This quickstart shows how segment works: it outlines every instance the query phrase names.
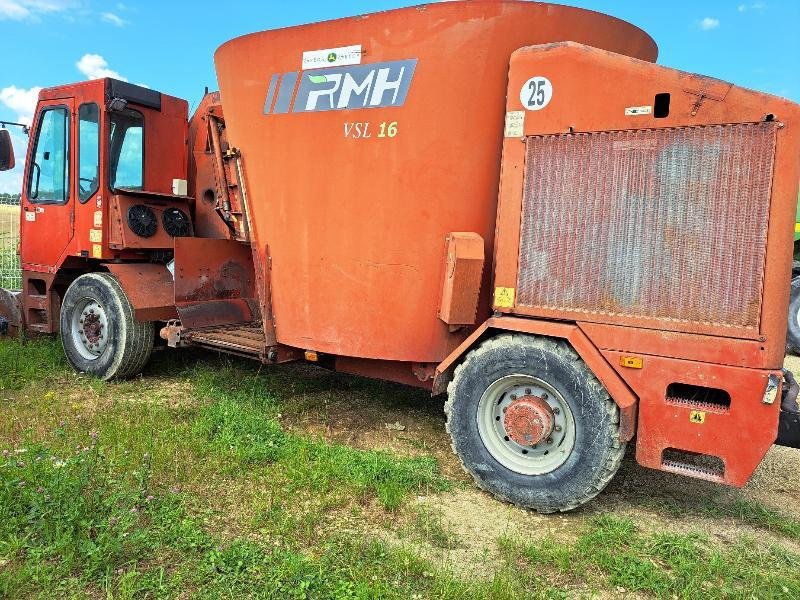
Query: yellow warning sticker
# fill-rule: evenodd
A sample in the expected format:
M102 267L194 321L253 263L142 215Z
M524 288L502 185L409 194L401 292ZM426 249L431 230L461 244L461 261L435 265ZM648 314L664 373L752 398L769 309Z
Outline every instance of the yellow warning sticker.
M90 232L90 242L97 243L101 243L102 241L102 230L98 229L91 229Z
M515 288L501 287L496 287L494 297L494 306L502 308L511 308L514 306L515 294Z
M100 244L93 244L92 249L92 257L95 258L102 258L102 245Z
M641 357L631 356L621 356L620 359L620 365L627 368L642 369L643 367L643 360Z
M691 423L703 424L705 420L706 415L705 411L691 410L689 419Z

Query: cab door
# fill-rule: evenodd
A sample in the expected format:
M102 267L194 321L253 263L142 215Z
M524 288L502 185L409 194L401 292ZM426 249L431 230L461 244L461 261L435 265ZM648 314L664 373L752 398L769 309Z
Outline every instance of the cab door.
M49 272L53 271L73 237L74 221L74 190L71 184L71 165L75 147L72 128L75 103L73 97L40 102L31 142L23 185L21 228L21 260L25 269Z

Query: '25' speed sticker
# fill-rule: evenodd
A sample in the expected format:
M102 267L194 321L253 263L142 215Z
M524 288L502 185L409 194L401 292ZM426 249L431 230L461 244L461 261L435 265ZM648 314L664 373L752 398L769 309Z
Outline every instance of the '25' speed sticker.
M534 111L543 109L548 105L553 95L553 86L548 78L541 76L536 76L527 80L520 91L520 100L523 106L528 110Z

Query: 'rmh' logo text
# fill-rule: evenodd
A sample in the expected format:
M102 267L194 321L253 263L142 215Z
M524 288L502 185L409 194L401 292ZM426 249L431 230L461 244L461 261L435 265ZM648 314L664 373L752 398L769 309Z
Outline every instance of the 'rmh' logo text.
M271 78L264 106L264 114L279 114L291 112L313 112L337 110L402 106L406 100L417 62L416 58L398 61L341 67L324 68L305 71L274 74Z

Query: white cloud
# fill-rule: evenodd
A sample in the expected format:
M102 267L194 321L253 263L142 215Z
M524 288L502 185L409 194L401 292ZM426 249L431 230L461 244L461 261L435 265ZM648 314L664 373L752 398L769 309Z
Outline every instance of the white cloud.
M108 23L112 24L118 27L123 27L129 23L117 15L113 13L107 12L102 12L101 15L101 20Z
M75 0L0 0L0 20L14 20L18 21L29 20L38 20L41 15L62 12L77 5Z
M766 3L762 2L756 2L752 4L740 4L737 8L738 12L756 11L760 12L766 9Z
M702 30L706 31L715 29L719 27L720 23L719 19L714 18L710 17L706 17L699 21L699 26Z
M90 80L98 79L108 77L123 81L127 81L127 79L114 70L108 68L108 63L101 55L95 54L85 54L76 64L77 69L86 76Z
M0 89L0 102L18 115L17 120L23 123L30 124L33 116L41 87L33 87L29 89L19 88L13 85Z

